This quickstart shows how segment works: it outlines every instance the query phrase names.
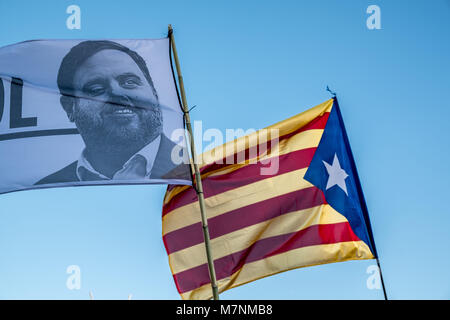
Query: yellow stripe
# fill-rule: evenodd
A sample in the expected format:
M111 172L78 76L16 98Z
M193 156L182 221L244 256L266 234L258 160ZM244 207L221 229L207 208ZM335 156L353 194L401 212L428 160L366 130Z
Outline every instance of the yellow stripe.
M265 128L248 135L244 136L208 151L204 152L199 159L208 159L208 163L212 163L232 154L241 151L250 146L254 146L258 145L258 141L265 130L270 132L270 130L278 130L279 137L295 131L303 127L319 116L320 116L327 112L330 112L333 104L333 98L323 103L304 112Z
M315 129L302 132L294 136L289 139L280 142L280 155L304 149L309 148L317 147L319 143L323 133L323 129ZM183 186L181 187L177 187L172 190L166 194L164 202L166 204L177 194L189 188L188 186ZM222 172L212 172L208 174L212 175L224 174L238 169L244 165L236 164L225 168L220 170ZM182 206L165 215L163 219L177 210L182 208ZM202 178L204 178L208 175L202 175Z
M331 224L344 222L348 222L346 218L327 204L293 212L232 232L211 240L211 250L213 255L213 259L218 259L222 257L227 256L250 247L254 243L263 239L284 234L296 232L318 224ZM203 264L207 263L205 251L204 242L176 252L169 255L169 263L172 268L172 272L177 273L184 271Z
M301 132L287 139L280 141L278 145L278 149L271 150L272 153L276 152L276 154L270 154L264 153L259 156L237 164L231 164L225 167L207 173L202 175L202 180L209 176L218 176L216 175L226 174L250 164L260 160L269 161L270 157L276 157L296 151L304 149L317 147L320 142L324 129L312 129ZM164 201L166 205L174 196L187 189L191 186L179 186L166 193Z
M176 195L192 187L191 186L185 185L184 185L175 187L169 191L166 191L164 198L163 205L165 205L171 201Z
M248 165L256 163L263 160L267 163L272 159L292 152L304 149L317 147L320 142L324 129L311 129L297 134L287 139L280 141L277 148L272 148L268 154L267 150L256 157L252 157L244 161L239 162L235 164L231 164L219 169L207 173L202 175L202 179L209 176L215 176L229 173Z
M286 271L298 268L343 261L372 259L374 258L367 245L362 241L350 241L333 244L329 244L305 247L293 250L261 260L246 264L238 271L229 277L218 281L219 293L252 281ZM184 299L211 299L212 295L210 283L201 287L180 295Z
M212 218L227 212L240 208L268 199L301 189L312 187L311 183L303 179L308 168L304 168L259 181L212 196L205 199L207 217ZM170 212L163 217L162 225L163 229L163 236L167 233L190 225L201 221L198 201L176 209Z
M333 98L323 103L304 112L270 126L262 130L279 129L279 137L295 131L304 126L319 116L331 111L333 103ZM228 155L230 155L222 150L234 150L235 145L239 147L234 152L242 151L250 146L254 146L258 144L258 137L261 133L261 129L252 134L236 139L225 144L203 153L198 156L198 159L209 159L208 163L200 163L199 168L219 160ZM180 186L166 193L164 201L165 205L177 194L189 188L188 186ZM222 152L218 153L220 149Z

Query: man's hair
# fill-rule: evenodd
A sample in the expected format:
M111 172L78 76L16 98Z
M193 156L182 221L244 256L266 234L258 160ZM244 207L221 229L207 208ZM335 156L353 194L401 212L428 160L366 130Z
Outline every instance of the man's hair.
M66 96L74 96L74 85L73 83L75 74L78 68L89 58L95 54L103 50L117 50L125 53L129 55L141 70L152 89L154 95L158 100L158 96L148 69L145 60L136 52L118 43L106 40L101 40L95 41L91 40L82 42L71 48L68 54L63 59L60 66L57 79L57 82L61 95Z

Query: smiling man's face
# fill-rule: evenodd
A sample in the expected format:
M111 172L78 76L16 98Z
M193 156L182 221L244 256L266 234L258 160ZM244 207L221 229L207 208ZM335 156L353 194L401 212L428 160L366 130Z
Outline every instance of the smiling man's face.
M122 51L107 49L99 52L87 59L78 69L74 76L74 85L76 100L73 106L72 112L69 116L75 123L87 146L97 146L101 145L105 148L117 148L125 145L129 147L133 145L140 148L149 143L161 133L162 127L162 116L158 101L151 87L140 68L130 56Z

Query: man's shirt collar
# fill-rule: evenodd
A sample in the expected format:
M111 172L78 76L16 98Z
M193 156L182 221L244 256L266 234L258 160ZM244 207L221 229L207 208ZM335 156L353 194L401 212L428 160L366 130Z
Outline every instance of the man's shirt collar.
M115 175L120 172L127 169L134 158L139 155L145 158L146 162L146 173L145 178L149 178L151 173L156 156L160 145L161 139L161 135L160 135L131 157L122 167L122 169L118 170L111 179L94 169L85 156L85 148L80 156L77 162L77 166L76 171L77 176L80 181L99 180L113 180Z

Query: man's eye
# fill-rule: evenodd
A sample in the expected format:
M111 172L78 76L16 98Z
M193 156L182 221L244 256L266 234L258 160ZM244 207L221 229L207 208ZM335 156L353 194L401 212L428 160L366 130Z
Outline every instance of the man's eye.
M105 88L101 85L94 85L89 87L85 90L88 95L91 96L97 96L103 94L105 92Z
M128 78L127 78L122 81L121 85L126 88L135 88L141 85L141 81L139 79L132 77Z

